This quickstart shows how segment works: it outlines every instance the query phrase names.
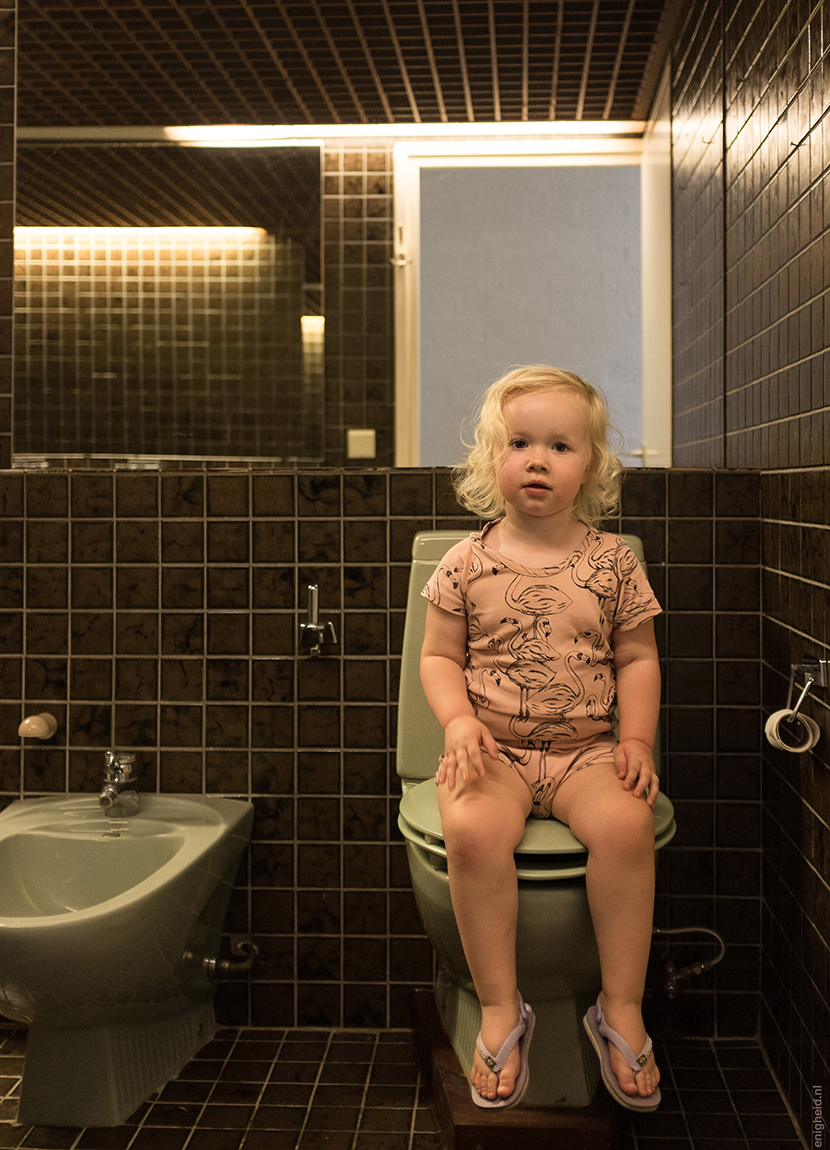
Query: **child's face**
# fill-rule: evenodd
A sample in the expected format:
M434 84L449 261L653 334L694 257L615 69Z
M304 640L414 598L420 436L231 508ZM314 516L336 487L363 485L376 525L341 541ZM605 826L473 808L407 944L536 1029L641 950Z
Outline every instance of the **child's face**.
M570 512L589 467L591 451L586 405L580 396L566 390L521 393L504 404L503 415L508 433L508 448L497 469L497 483L508 508L535 518Z

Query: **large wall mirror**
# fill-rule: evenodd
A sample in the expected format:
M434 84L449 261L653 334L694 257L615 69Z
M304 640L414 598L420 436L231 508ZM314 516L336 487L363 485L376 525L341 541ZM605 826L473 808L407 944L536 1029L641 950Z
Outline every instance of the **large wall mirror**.
M321 228L321 142L260 147L191 147L159 142L40 141L22 138L17 145L14 466L288 465L323 462L324 454L324 309Z

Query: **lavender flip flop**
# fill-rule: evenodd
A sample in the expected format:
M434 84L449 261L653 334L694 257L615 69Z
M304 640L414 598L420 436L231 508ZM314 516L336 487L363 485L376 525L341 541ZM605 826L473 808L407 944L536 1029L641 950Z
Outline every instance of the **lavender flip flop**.
M472 1101L481 1108L499 1110L507 1109L519 1103L525 1095L529 1082L528 1055L535 1024L535 1016L530 1006L518 998L519 1020L516 1026L507 1037L495 1057L487 1049L482 1042L480 1032L476 1042L478 1053L489 1069L498 1075L517 1042L519 1047L520 1067L513 1092L507 1098L491 1100L484 1098L470 1085Z
M623 1038L604 1021L601 1006L598 998L596 1005L588 1010L583 1020L585 1028L600 1059L601 1073L605 1086L614 1099L627 1109L642 1112L655 1111L661 1102L661 1093L659 1085L649 1097L632 1096L623 1091L612 1069L608 1043L612 1042L623 1055L636 1076L645 1064L652 1049L652 1042L648 1035L642 1051L637 1056Z

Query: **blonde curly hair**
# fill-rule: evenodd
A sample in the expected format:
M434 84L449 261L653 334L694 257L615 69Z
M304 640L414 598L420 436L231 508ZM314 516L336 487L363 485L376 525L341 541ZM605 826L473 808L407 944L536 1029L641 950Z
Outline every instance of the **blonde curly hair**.
M497 468L508 447L508 435L503 413L505 405L518 395L530 392L567 391L582 397L587 409L591 455L587 473L574 504L574 516L589 527L598 527L602 520L616 511L619 505L621 464L608 445L608 434L616 430L611 425L605 400L594 386L573 373L546 365L527 365L513 368L488 388L484 395L479 416L474 428L474 443L464 443L470 450L466 461L453 470L452 480L458 500L465 507L488 520L503 514L505 504L498 485Z

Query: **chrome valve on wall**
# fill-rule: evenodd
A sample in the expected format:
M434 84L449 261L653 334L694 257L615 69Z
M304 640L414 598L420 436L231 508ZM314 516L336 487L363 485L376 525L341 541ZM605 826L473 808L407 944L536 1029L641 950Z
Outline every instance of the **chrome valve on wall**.
M308 602L307 623L300 623L300 632L301 648L308 651L311 656L319 656L322 652L322 647L325 642L337 643L337 636L333 622L329 620L323 623L318 623L318 585L308 585Z

